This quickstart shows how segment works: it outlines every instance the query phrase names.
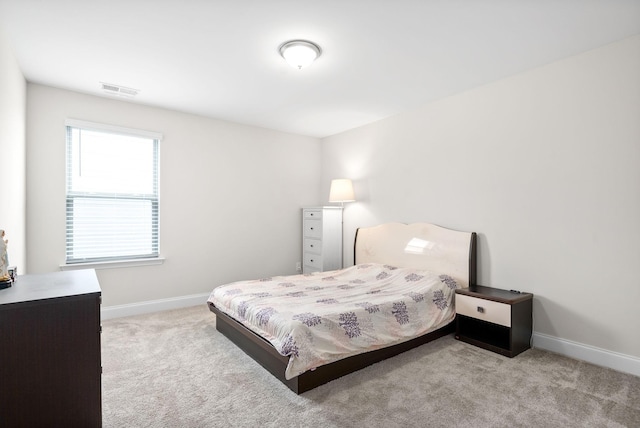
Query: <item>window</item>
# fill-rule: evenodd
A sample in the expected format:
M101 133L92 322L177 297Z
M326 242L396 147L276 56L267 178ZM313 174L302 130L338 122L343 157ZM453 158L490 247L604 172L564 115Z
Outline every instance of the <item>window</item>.
M73 120L66 120L67 147L66 194L66 264L159 257L159 188L158 184L159 144L161 134Z

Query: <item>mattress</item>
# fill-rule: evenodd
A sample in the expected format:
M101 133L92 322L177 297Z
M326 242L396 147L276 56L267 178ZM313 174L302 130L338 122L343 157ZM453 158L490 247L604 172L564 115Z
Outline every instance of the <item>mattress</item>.
M212 292L208 300L216 307L271 343L280 354L290 358L285 374L286 379L290 379L308 370L354 355L397 344L433 331L452 322L456 314L453 305L455 289L460 287L452 277L444 273L367 263L340 270L302 275L284 276L237 282L217 287Z

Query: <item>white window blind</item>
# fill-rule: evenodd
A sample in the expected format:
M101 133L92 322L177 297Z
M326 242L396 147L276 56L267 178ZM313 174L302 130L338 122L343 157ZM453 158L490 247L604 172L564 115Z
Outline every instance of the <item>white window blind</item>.
M66 264L159 257L159 144L162 134L74 120L66 120L67 140L66 245Z

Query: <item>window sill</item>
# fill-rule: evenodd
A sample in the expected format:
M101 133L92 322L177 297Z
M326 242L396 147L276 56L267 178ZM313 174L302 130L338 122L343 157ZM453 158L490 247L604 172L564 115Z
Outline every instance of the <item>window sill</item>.
M99 269L120 268L144 266L157 265L163 264L165 260L162 256L157 258L122 260L114 261L92 262L82 263L64 264L60 265L60 269L64 271L68 270L89 269Z

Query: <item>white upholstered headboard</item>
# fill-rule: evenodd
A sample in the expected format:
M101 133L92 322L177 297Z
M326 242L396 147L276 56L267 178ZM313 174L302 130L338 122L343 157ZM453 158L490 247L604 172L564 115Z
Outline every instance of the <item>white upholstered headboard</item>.
M365 228L359 228L356 232L354 255L354 262L358 264L365 263L381 263L395 266L429 270L451 276L463 287L476 284L476 232L461 232L426 223L403 224L399 223L387 223L376 226Z

